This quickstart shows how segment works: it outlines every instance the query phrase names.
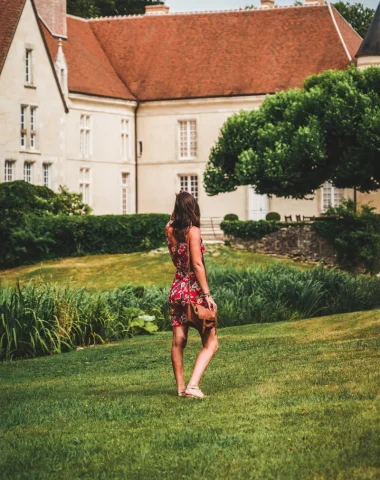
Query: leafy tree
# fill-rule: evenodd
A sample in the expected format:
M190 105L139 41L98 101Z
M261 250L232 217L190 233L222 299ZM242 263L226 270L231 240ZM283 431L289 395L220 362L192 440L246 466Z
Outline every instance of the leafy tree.
M117 15L130 15L145 14L145 6L158 5L163 5L165 1L159 0L115 0L115 10Z
M332 4L338 11L357 32L362 37L364 37L369 27L375 12L373 9L366 7L360 3L352 3L340 1Z
M95 0L67 0L67 12L72 15L81 17L86 18L92 18L100 15L100 11L95 2Z
M332 181L338 188L355 188L362 193L380 189L380 69L372 68L360 71L353 67L345 71L329 71L307 78L303 89L285 91L266 98L259 110L248 113L242 112L228 119L221 131L220 138L212 150L205 173L204 182L207 193L211 195L235 190L239 185L253 184L258 193L282 197L303 198L313 194L325 181Z
M90 18L98 16L130 15L140 14L144 14L146 5L155 5L164 4L164 1L160 0L68 0L67 6L68 12L70 14L86 18Z

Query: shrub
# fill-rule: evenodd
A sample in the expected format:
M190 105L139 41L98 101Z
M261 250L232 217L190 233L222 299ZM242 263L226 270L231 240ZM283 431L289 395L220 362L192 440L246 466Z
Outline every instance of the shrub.
M354 270L361 267L365 269L366 273L377 274L380 270L380 217L374 213L375 209L367 205L362 205L356 213L353 201L348 199L341 207L329 209L326 220L321 220L313 224L313 228L331 244L337 252L339 264L344 268L350 270Z
M224 216L224 221L237 221L239 220L238 215L234 214L228 214Z
M91 294L82 289L72 289L47 285L28 285L22 288L0 290L0 360L6 359L31 357L64 352L80 346L119 340L139 334L148 334L157 331L156 319L155 315L147 315L140 309L127 303L113 303L109 294Z
M91 293L81 289L44 284L34 285L30 283L22 287L0 289L0 359L34 356L63 352L79 346L126 338L139 333L148 333L152 331L170 329L170 315L168 303L169 288L161 288L153 286L130 286L99 293ZM361 275L354 276L345 272L320 267L309 270L302 270L285 265L278 264L268 268L228 269L218 266L210 267L208 273L211 292L218 305L220 327L297 319L380 308L380 279Z
M169 220L169 215L151 214L143 214L139 215L71 216L47 216L43 217L29 216L25 217L24 224L12 233L13 244L11 249L0 253L0 266L10 266L33 262L48 258L55 258L73 256L84 254L107 254L128 253L153 249L161 246L164 240L165 225Z
M269 221L280 221L281 219L281 215L276 212L269 212L266 216L266 220Z
M0 268L19 264L28 259L40 258L52 244L52 240L49 236L38 234L34 228L43 216L74 215L88 215L91 211L90 207L83 202L80 194L71 193L61 186L58 194L45 187L33 185L23 181L0 183L0 243L2 247L0 254ZM28 221L29 217L33 219Z
M221 228L225 234L239 238L256 240L261 238L268 234L272 233L280 229L280 225L277 222L260 220L261 221L233 221L229 222L223 221L221 224Z

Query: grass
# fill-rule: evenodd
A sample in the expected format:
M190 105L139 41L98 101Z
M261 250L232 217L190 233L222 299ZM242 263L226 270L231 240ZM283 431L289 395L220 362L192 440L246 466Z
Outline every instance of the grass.
M166 286L172 281L175 270L166 247L163 254L152 255L148 253L141 253L114 255L96 255L45 261L35 265L24 266L0 272L0 280L3 286L14 286L18 278L21 284L31 280L65 283L71 279L73 285L84 286L92 290L107 290L132 283L150 285ZM259 266L269 266L277 263L294 264L291 260L284 259L242 251L238 251L226 246L207 245L206 263L210 267L217 265L238 267Z
M94 347L56 356L0 364L0 470L2 479L111 479L257 479L380 479L380 310L307 320L231 327L219 330L220 348L205 375L201 386L208 396L204 401L177 398L170 361L171 332L164 332L151 336L142 336L117 344ZM193 330L185 354L186 379L201 345Z

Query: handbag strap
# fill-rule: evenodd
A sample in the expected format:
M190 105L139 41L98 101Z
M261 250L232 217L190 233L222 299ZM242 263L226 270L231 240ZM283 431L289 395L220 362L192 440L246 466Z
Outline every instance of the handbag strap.
M188 228L186 236L187 250L188 259L187 266L188 287L188 292L189 304L191 299L190 290L190 269L191 259L190 246L189 231L192 225ZM206 280L208 281L206 267L203 256L202 254L202 261L205 271Z
M190 291L190 244L189 233L190 227L188 227L188 230L186 234L187 252L188 259L187 266L188 287L188 301L189 299L188 306L189 309L190 305L191 298Z

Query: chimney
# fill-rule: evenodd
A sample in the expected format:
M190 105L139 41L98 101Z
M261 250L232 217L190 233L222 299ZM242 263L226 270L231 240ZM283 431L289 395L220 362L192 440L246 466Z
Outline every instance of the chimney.
M305 0L305 5L323 5L325 4L325 0Z
M168 14L170 9L170 7L165 5L146 5L145 8L145 15L159 15Z
M275 6L275 1L273 0L261 0L261 8L274 8Z
M67 38L66 10L66 0L34 0L37 10L39 16L43 21L52 34L56 37Z

